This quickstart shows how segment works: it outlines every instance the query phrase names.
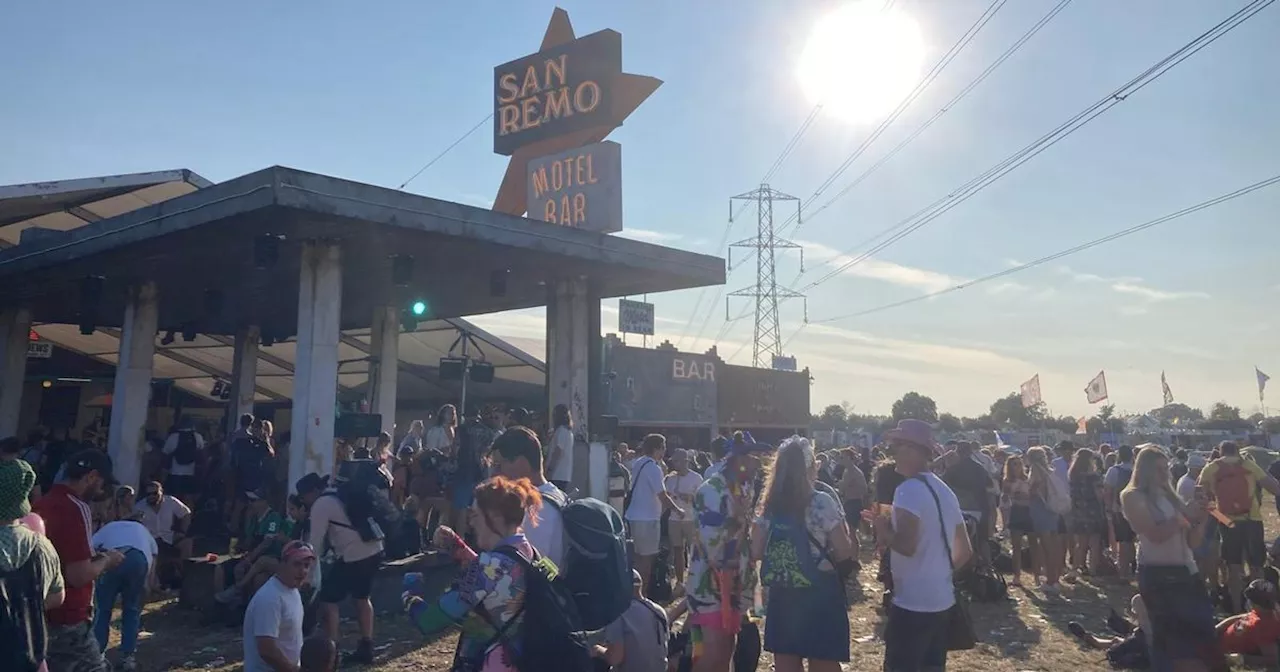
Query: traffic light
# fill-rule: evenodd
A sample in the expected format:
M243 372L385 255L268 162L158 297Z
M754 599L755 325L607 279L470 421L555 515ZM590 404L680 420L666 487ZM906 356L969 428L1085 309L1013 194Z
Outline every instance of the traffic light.
M414 298L408 302L407 306L401 310L401 321L404 331L409 332L416 331L419 320L425 319L428 311L428 304L423 298Z

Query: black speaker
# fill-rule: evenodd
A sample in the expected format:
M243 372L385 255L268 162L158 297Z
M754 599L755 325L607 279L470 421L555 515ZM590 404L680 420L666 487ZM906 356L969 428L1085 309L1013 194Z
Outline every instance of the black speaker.
M505 297L507 290L507 279L510 271L506 269L491 272L490 281L490 294L494 297Z
M612 437L617 435L619 420L617 416L613 415L601 415L598 420L599 428L594 433L603 436Z
M391 276L393 285L399 287L406 287L412 282L414 269L414 257L407 255L394 255L392 259Z
M458 358L446 357L439 360L439 376L440 380L462 380L465 366L465 360Z
M470 367L469 372L469 377L472 382L481 383L492 383L494 379L495 369L491 363L485 362L473 362Z
M274 267L279 260L280 236L265 234L254 237L253 246L253 257L255 268L264 269Z
M378 437L382 431L382 414L356 413L344 413L335 419L334 430L334 438L351 439Z
M81 335L92 335L96 328L96 320L99 306L104 290L105 278L101 276L87 276L81 279L79 286L79 326Z

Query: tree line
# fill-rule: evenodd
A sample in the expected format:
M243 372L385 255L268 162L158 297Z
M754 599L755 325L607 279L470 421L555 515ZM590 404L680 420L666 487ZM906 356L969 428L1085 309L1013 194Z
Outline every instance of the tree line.
M977 417L959 417L950 413L939 413L936 402L928 396L912 391L895 401L888 416L859 414L847 403L829 405L810 419L814 430L862 430L881 431L891 428L900 420L909 418L922 420L936 425L941 432L952 433L967 431L1026 430L1055 429L1069 434L1077 432L1079 418L1070 415L1051 416L1043 403L1028 408L1023 406L1020 394L1016 392L992 402L987 413ZM1269 433L1280 433L1280 417L1265 417L1260 412L1247 417L1242 415L1241 408L1218 401L1207 412L1177 402L1146 413L1163 428L1243 431L1260 428ZM1125 433L1125 419L1117 415L1114 404L1099 406L1097 414L1086 419L1086 430L1091 434Z

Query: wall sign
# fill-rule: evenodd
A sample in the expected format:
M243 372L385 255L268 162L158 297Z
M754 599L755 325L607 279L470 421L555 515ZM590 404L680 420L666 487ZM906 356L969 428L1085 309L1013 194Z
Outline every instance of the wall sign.
M654 336L654 305L650 303L638 302L625 299L619 299L619 332Z
M602 142L531 160L528 165L528 216L532 219L604 233L622 231L621 153L620 145L613 142Z
M28 341L27 359L48 359L52 357L53 346L51 342L45 341Z

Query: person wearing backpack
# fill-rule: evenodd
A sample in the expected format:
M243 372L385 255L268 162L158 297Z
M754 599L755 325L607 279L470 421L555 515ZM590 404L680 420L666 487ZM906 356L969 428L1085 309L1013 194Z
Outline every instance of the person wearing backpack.
M649 434L643 440L640 447L641 456L634 461L631 468L633 480L624 516L629 526L633 549L633 566L648 583L652 580L654 566L661 547L661 520L664 509L683 515L684 511L666 489L664 478L666 471L662 463L666 450L666 438L660 434Z
M440 598L427 602L422 574L405 574L403 600L409 618L425 637L432 637L455 625L462 625L451 670L462 672L538 672L551 669L567 672L588 672L593 668L585 638L581 636L571 602L553 568L540 557L522 530L526 518L536 522L543 503L537 488L527 479L511 480L498 475L475 487L472 510L477 549L473 550L449 527L438 528L434 541L438 549L450 553L461 566L460 575Z
M631 603L626 612L606 628L604 634L604 643L593 647L593 655L607 664L612 672L666 672L668 668L668 651L670 635L669 612L644 596L644 585L641 575L633 570L633 595Z
M1227 585L1234 607L1241 609L1243 591L1248 582L1244 570L1245 562L1249 567L1249 580L1260 578L1267 557L1261 508L1261 489L1275 495L1280 492L1280 484L1255 462L1241 457L1238 444L1225 440L1218 447L1221 457L1209 463L1201 472L1199 483L1216 502L1217 510L1232 521L1233 525L1220 527L1222 561L1227 567Z
M31 514L29 495L38 480L35 471L25 461L0 461L0 546L8 550L0 556L0 669L17 672L34 672L44 666L48 645L45 609L57 609L63 601L65 586L58 555L49 539L21 522Z
M319 557L326 558L326 549L331 549L335 559L323 570L318 600L320 604L320 620L328 637L339 642L338 606L349 596L354 602L361 637L356 650L349 655L344 655L344 660L356 663L370 664L373 659L373 635L374 613L370 597L374 579L381 565L384 547L382 539L367 539L353 523L341 494L353 475L341 469L334 483L324 489L311 505L310 518L310 537ZM302 486L298 490L302 495Z
M565 568L565 530L561 511L568 503L568 496L553 483L547 480L543 471L543 455L540 443L532 431L524 427L513 427L501 434L493 444L494 469L496 474L511 480L528 480L539 492L543 505L535 519L527 516L521 525L526 537L540 555L556 565L562 572Z
M1118 547L1117 562L1118 575L1127 580L1133 577L1136 558L1136 536L1127 519L1123 516L1120 506L1120 494L1130 482L1134 468L1134 450L1132 446L1121 445L1116 452L1118 462L1106 471L1104 478L1104 503L1111 521L1114 539Z
M196 432L189 416L184 416L179 421L176 430L169 434L162 448L162 453L170 458L169 474L165 482L165 488L169 493L186 501L191 501L192 496L200 492L200 485L196 478L196 468L205 447L203 436Z
M1061 496L1058 492L1061 486L1050 467L1047 447L1038 446L1028 449L1026 456L1030 468L1029 475L1031 499L1030 503L1033 531L1037 539L1040 557L1033 560L1042 568L1045 581L1041 589L1047 594L1056 594L1060 589L1058 581L1062 574L1064 557L1060 530L1062 518L1054 504L1060 504Z
M783 442L765 488L762 513L751 536L752 558L761 562L760 581L768 590L768 615L765 621L764 649L774 654L776 668L783 672L805 669L805 660L811 672L837 672L850 659L848 605L843 586L856 567L856 548L852 543L842 508L830 494L814 487L819 475L813 449L808 439L794 437Z

